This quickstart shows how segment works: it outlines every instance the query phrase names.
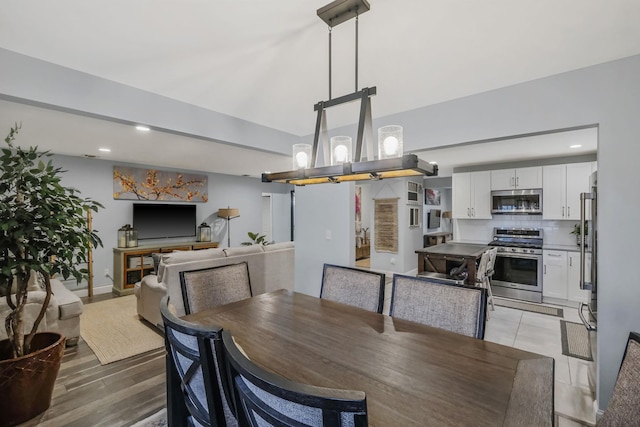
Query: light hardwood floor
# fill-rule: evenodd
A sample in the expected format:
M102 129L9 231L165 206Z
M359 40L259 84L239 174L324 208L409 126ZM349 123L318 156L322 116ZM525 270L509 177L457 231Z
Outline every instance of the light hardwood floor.
M155 413L166 405L165 382L165 349L155 350L114 363L102 366L97 358L84 341L80 340L80 345L66 349L54 391L52 403L49 409L38 417L20 425L21 427L34 426L68 426L72 427L105 426L113 427L128 426ZM82 300L85 304L111 298L110 294Z

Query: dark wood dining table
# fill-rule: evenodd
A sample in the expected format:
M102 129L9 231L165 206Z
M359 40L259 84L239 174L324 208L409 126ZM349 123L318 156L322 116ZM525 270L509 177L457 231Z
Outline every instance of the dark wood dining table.
M294 381L325 387L365 391L367 399L369 426L454 426L553 425L553 358L548 357L430 327L291 291L280 290L186 316L185 320L205 325L217 325L229 330L251 360L266 369Z

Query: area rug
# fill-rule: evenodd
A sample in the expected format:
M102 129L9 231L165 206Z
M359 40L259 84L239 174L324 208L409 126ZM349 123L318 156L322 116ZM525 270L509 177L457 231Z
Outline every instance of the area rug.
M499 306L516 309L559 317L563 317L563 309L561 308L547 306L540 304L531 303L496 297L493 297L494 304Z
M130 427L167 427L167 421L166 408L163 409L154 414L149 417L134 424Z
M583 324L582 324L560 320L562 350L562 354L568 356L577 358L589 361L593 361L589 339L589 333Z
M136 309L136 299L134 295L121 297L84 305L80 325L82 339L87 343L100 361L104 365L149 351L161 348L164 344L164 339L159 333L139 320Z

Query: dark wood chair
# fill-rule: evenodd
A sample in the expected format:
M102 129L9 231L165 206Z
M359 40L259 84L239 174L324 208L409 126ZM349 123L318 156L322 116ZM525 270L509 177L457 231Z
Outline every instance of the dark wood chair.
M167 390L167 414L169 426L195 425L210 426L237 426L238 424L231 406L231 389L226 375L220 375L220 367L224 366L224 351L221 339L222 328L206 327L181 320L172 313L168 297L164 296L160 308L165 331Z
M196 270L180 272L180 280L185 309L185 313L189 314L248 298L252 296L248 266L246 262Z
M598 427L609 427L616 426L635 427L640 426L640 334L636 332L631 332L629 336L618 376L614 387L613 394L602 417L597 424Z
M234 384L234 399L237 418L241 426L330 426L334 427L345 426L367 426L367 409L365 393L361 391L342 390L325 388L293 382L260 368L245 356L234 341L229 330L222 333L225 352L225 357L229 382Z
M407 276L394 274L390 312L390 316L447 330L480 339L484 338L487 298L487 290L484 288L440 282L428 278Z
M328 264L324 264L321 292L319 297L326 299L380 313L382 313L384 301L385 274L376 272L349 267L340 266Z

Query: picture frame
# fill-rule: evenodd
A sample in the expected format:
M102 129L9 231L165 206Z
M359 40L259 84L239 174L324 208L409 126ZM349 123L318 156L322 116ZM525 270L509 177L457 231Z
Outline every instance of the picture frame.
M424 191L424 195L425 205L440 205L441 203L441 194L440 190L425 188Z

